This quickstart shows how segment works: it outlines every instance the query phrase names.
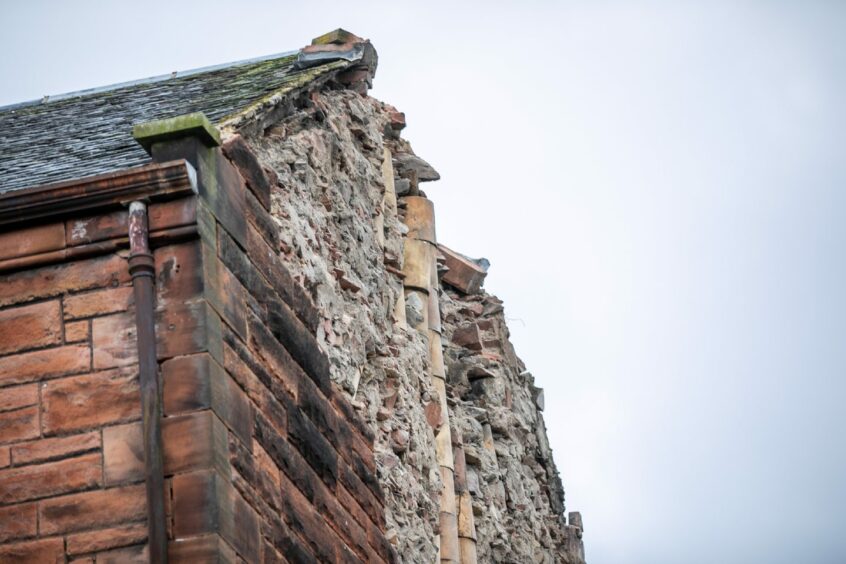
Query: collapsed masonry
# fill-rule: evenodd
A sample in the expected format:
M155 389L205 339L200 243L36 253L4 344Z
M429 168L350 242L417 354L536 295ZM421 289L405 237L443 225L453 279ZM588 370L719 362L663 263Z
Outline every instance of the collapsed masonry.
M234 65L148 85L107 91L108 107L121 106L147 153L117 137L108 149L110 170L154 162L132 178L155 186L142 196L126 193L83 210L36 200L17 163L0 162L0 242L0 469L0 552L0 560L90 557L100 561L156 561L150 501L143 503L147 422L138 403L139 342L133 321L139 314L124 261L128 215L114 206L134 198L148 202L150 243L155 260L158 370L161 374L165 538L162 552L173 561L311 562L315 561L488 562L584 562L580 514L564 517L564 493L545 434L542 395L510 344L501 302L481 289L489 265L458 254L436 240L434 207L419 186L440 177L401 136L405 115L367 95L377 65L371 44L339 29L293 55ZM18 124L31 125L45 105L0 111L8 155L28 148L10 140ZM66 181L54 195L67 197L69 179L97 172L87 160L44 168L44 182ZM132 183L114 175L77 183L80 195ZM46 105L76 115L98 94ZM42 320L37 331L20 331L35 315ZM211 96L178 101L214 89Z

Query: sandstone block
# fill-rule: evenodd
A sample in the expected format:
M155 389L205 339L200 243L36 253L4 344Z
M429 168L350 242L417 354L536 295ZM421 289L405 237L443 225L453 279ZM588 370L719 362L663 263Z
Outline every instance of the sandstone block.
M133 371L113 370L55 380L43 384L42 395L42 423L45 434L52 434L88 428L140 418L140 396L137 374Z
M478 326L474 323L469 323L456 329L453 334L451 341L454 345L466 348L475 351L481 351L483 347L482 338Z
M220 331L219 318L208 307L203 301L183 304L172 303L164 309L157 312L156 330L157 338L157 353L159 360L208 350L216 358L213 346L220 341L219 335Z
M125 209L112 212L70 220L66 222L67 245L74 246L119 237L127 237L128 229L128 214Z
M154 250L155 265L157 302L160 308L172 303L181 303L200 296L203 290L203 271L201 267L201 245L197 240L192 242L170 245L158 248Z
M103 440L103 455L104 481L106 486L110 486L123 483L140 481L144 479L144 460L142 426L140 422L108 427L102 430Z
M116 287L129 281L130 277L125 259L117 255L107 255L87 260L70 262L36 269L0 275L0 306L9 304L29 301L36 298L57 296L69 292L76 292L95 288Z
M197 197L192 197L151 204L148 208L148 214L149 230L153 231L187 225L191 225L196 223L197 215Z
M37 384L33 383L24 385L6 388L0 394L0 412L6 411L37 404L38 400L38 393Z
M60 303L57 299L51 301L0 310L0 354L4 354L58 344L62 343Z
M64 562L64 542L62 538L51 538L45 539L14 543L6 545L0 545L0 562L12 562L20 564L38 564L58 562Z
M75 343L88 341L90 337L90 322L87 320L80 320L82 321L77 321L66 323L65 328L65 339L67 343Z
M443 276L443 281L449 284L465 294L478 294L486 276L489 263L486 259L473 260L442 245L438 245L439 249L446 259L445 264L448 270Z
M235 564L239 562L233 549L216 534L215 534L171 541L168 546L168 561L173 564Z
M147 564L150 562L148 545L137 545L134 546L110 550L96 554L96 560L97 564Z
M138 363L137 332L135 316L129 312L96 318L92 322L93 369L98 370Z
M37 532L37 524L36 503L24 503L0 508L0 542L5 542L9 540L26 538L35 536Z
M90 432L81 434L55 438L47 438L15 445L11 447L11 455L15 465L31 464L79 454L100 449L100 434L96 432Z
M270 203L271 183L255 155L240 135L235 135L223 144L222 149L227 158L235 165L246 182L247 186L266 210L270 211Z
M91 453L76 457L37 465L10 468L0 471L0 503L9 504L66 493L98 486L101 481L101 458L99 453Z
M96 528L113 526L117 524L144 521L146 514L146 501L145 486L141 484L129 486L85 492L45 500L39 503L39 518L41 535L58 534Z
M144 543L147 538L147 528L145 524L131 524L131 525L84 532L68 535L67 540L67 551L68 555L74 555L98 552L115 548ZM98 555L98 563L100 558Z
M120 286L79 294L64 296L64 315L66 319L76 319L97 316L126 311L134 301L132 286Z
M38 406L31 406L11 411L0 413L0 443L6 443L34 438L39 436L40 432L38 422Z
M56 348L21 353L0 358L0 387L15 384L25 383L63 375L83 372L90 369L90 348L85 345L70 345Z
M18 229L0 234L0 260L37 254L62 249L65 245L65 227L63 223L52 224Z

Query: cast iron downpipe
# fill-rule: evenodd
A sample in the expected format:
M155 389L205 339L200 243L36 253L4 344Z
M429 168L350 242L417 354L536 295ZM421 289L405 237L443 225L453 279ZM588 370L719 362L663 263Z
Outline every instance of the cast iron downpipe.
M147 208L144 202L134 201L129 205L129 240L130 244L129 267L134 291L142 414L149 548L150 562L154 564L165 564L167 560L167 536L164 503L164 478L161 442L161 409L159 401L158 367L156 348L154 289L155 266L149 243Z

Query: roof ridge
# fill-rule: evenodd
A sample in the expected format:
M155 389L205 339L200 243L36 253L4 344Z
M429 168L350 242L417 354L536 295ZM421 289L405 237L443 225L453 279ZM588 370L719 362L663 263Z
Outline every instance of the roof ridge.
M44 104L116 90L121 88L146 84L151 84L167 80L187 77L214 71L294 56L298 54L301 50L294 50L284 52L225 63L180 71L174 71L168 74L157 75L150 77L68 92L55 95L46 95L41 98L0 106L0 112L4 112L37 105Z

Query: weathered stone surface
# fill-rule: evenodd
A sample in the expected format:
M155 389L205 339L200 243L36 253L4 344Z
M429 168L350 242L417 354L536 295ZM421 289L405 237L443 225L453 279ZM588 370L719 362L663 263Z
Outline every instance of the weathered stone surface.
M0 443L6 443L28 439L36 437L40 434L38 419L38 407L35 405L1 413L0 414Z
M45 539L14 543L6 545L0 545L0 561L5 562L13 562L23 564L37 564L59 562L64 561L64 542L62 538L51 538Z
M439 173L428 163L416 155L408 153L400 153L393 156L394 168L400 176L408 178L407 174L414 174L418 182L435 181L440 179Z
M450 290L440 296L444 322L445 362L456 400L451 419L463 435L466 464L464 485L472 498L472 516L477 539L475 547L479 562L496 561L515 561L579 563L585 561L580 539L574 543L563 524L563 493L546 436L541 411L543 404L539 389L510 344L501 301L486 294L471 295ZM465 507L460 513L471 517Z
M50 381L44 384L42 390L42 423L45 434L62 433L140 418L141 412L137 373L133 370L114 369L87 375L71 377Z
M35 503L25 503L0 508L0 542L5 542L9 540L20 539L36 536L37 531L37 509Z
M90 333L91 323L87 320L83 320L79 321L69 322L65 324L65 342L70 343L87 342L90 338Z
M133 288L129 286L120 286L115 288L109 288L80 294L68 295L63 298L64 306L63 311L66 319L75 319L103 315L118 312L126 311L133 302Z
M30 382L68 374L80 373L90 369L90 348L86 345L70 345L57 348L26 352L0 358L0 387L5 386Z
M138 363L137 330L135 316L130 313L124 313L93 319L92 324L93 368L99 370L120 366L132 365Z
M0 412L16 409L23 407L34 405L38 403L38 389L36 383L6 388L0 394Z
M0 471L0 503L5 504L14 503L86 489L99 485L102 475L100 453L91 453L75 457L37 465L11 468Z
M62 249L65 245L65 227L63 223L51 224L24 228L0 234L0 260L37 254Z
M115 548L144 543L147 538L147 526L142 524L129 525L67 535L67 551L68 555L74 555L98 552Z
M234 135L223 144L222 149L227 158L231 160L246 181L248 187L266 209L270 209L270 201L271 183L256 157L240 135Z
M45 500L39 504L39 520L41 534L49 535L111 526L116 524L143 521L146 514L146 501L144 484L73 494Z
M11 456L15 465L31 464L79 454L99 449L101 445L100 434L96 432L91 432L63 437L41 439L11 446Z
M448 270L443 275L443 281L466 294L475 294L479 292L486 276L489 265L487 259L471 259L452 250L442 244L438 247L445 259L445 265Z
M408 230L398 219L393 188L394 174L384 132L392 126L389 111L376 101L350 92L338 91L315 94L316 105L294 113L260 137L246 139L265 169L274 170L280 181L272 193L272 212L278 228L280 247L279 259L291 273L291 278L308 292L322 321L314 326L317 343L329 359L329 375L350 396L355 395L356 403L334 402L346 421L363 420L370 429L363 435L376 442L375 454L381 485L374 484L384 497L387 510L381 509L381 501L356 471L347 469L339 475L339 486L350 496L341 500L346 510L361 517L377 532L378 528L369 515L402 529L397 550L416 562L433 562L437 556L434 531L438 521L437 494L440 485L434 453L434 438L421 406L433 397L425 363L429 354L424 335L394 324L402 316L394 314L402 292L403 234ZM381 534L368 531L369 545L380 558L390 561L393 550ZM391 451L391 441L407 445L399 457ZM285 450L271 448L266 447L269 456L285 459ZM405 142L392 136L389 143L401 144L403 153L411 153ZM388 409L389 417L380 422L376 418L380 408ZM311 117L318 111L324 114L319 122ZM391 467L377 461L392 457ZM427 305L420 303L421 320ZM343 452L342 442L331 445ZM341 453L340 467L348 454ZM319 418L319 411L308 414Z
M56 300L29 305L14 307L0 310L0 354L4 354L58 344L62 343L60 302Z
M171 541L168 546L168 562L190 564L236 564L237 560L234 550L217 535L205 535L196 537Z
M129 281L130 277L125 259L117 255L107 255L102 257L81 261L71 262L8 274L0 275L0 306L29 301L36 298L56 296L71 291L80 291L95 288L116 287Z
M144 545L135 545L137 546L115 549L101 552L96 555L96 562L99 564L147 564L150 560L148 546Z

